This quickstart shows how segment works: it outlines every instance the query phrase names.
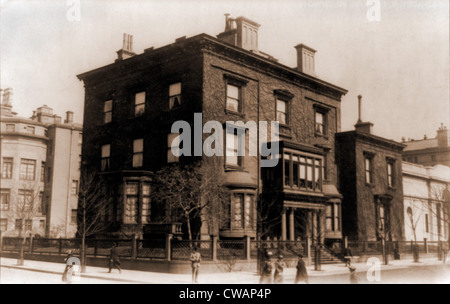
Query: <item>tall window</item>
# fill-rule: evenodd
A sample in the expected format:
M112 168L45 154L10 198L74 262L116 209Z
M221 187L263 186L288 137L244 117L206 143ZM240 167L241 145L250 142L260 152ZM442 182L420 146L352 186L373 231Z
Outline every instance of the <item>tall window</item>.
M172 163L177 162L179 161L180 145L180 138L178 133L172 133L168 135L168 142L167 161L168 163Z
M285 125L289 124L288 111L288 102L277 98L276 103L276 119L280 124Z
M113 100L108 100L104 102L103 113L103 123L106 124L111 122L112 120Z
M373 174L372 169L373 171L372 164L372 159L374 159L370 156L365 156L364 161L365 180L366 183L368 184L372 184L373 182Z
M33 190L19 190L18 193L18 203L19 203L18 207L20 211L29 212L33 211L34 206L33 205L38 203L39 202L34 202L33 194Z
M15 219L15 230L18 231L22 230L22 219Z
M327 134L326 113L327 112L316 109L315 112L315 134L318 135L322 135L322 136Z
M226 109L235 112L242 112L241 97L241 87L236 85L228 84L227 85L227 92Z
M390 187L394 187L394 162L392 160L388 160L387 165L387 172L388 186Z
M102 145L101 150L101 171L104 171L109 170L110 166L110 153L111 145L109 144L105 145Z
M243 165L243 155L239 155L239 150L243 147L241 142L240 141L240 137L244 137L245 139L245 136L239 136L236 129L227 129L226 138L226 155L225 159L226 165L231 166L239 166L239 167Z
M133 164L132 164L134 168L141 167L143 166L143 158L144 144L144 140L142 139L137 139L133 141Z
M340 204L329 204L328 206L327 204L326 215L326 230L332 232L336 232L341 231L340 209Z
M20 175L20 179L23 180L33 180L35 179L36 165L36 160L25 159L21 159Z
M232 197L231 213L232 211L231 218L232 228L241 229L245 228L248 229L253 229L254 223L253 209L254 201L254 196L245 194L234 194Z
M71 212L71 223L73 224L77 223L78 210L76 209L72 209Z
M10 193L10 189L1 189L0 192L0 210L3 211L8 211L10 207L10 198L11 194Z
M140 92L136 94L135 95L135 116L140 116L144 114L145 112L145 105L146 93L144 92Z
M10 179L12 178L13 166L13 158L6 157L2 159L4 160L3 161L2 173L1 175L2 179Z
M7 229L8 219L4 218L0 219L0 231L3 232L7 231Z
M386 233L387 231L387 211L384 205L383 204L379 204L378 209L378 231L382 233Z
M147 224L150 223L151 219L151 205L150 194L151 190L150 183L144 182L142 185L142 206L141 219L143 224Z
M25 231L32 231L32 222L34 222L30 219L26 219L25 222L25 228L24 226Z
M137 217L139 188L139 183L137 182L128 182L126 185L126 200L124 218L125 223L132 224L136 224L138 219Z
M182 99L181 100L182 95L181 91L182 87L181 86L181 82L176 83L172 84L169 87L169 108L171 109L180 105L181 105Z
M78 180L74 180L72 181L71 194L73 195L77 195L78 193Z
M284 153L284 183L286 187L297 189L297 188L306 190L321 191L322 187L322 159L318 157L309 156L298 154L288 153Z
M43 192L41 192L39 193L38 202L38 206L37 210L39 214L40 212L42 215L43 211Z
M436 204L436 216L437 228L437 232L439 236L442 234L442 216L441 211L442 209L440 203Z
M43 182L45 181L45 164L47 163L43 162L41 164L40 179L40 181Z
M427 234L428 232L429 234L430 230L429 227L430 229L429 218L429 214L425 214L425 230Z
M45 220L40 220L39 224L39 228L41 231L45 230Z

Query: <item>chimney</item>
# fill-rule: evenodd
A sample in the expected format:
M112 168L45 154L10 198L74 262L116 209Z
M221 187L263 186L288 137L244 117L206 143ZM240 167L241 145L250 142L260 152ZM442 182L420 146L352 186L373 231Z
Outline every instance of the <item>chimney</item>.
M74 113L71 111L67 111L66 114L66 118L64 122L64 123L68 124L69 123L73 123L73 117Z
M441 125L438 131L437 130L437 135L438 147L448 147L449 145L449 136L447 127L444 126L442 122Z
M136 55L133 51L133 36L125 33L123 35L123 47L118 52L117 50L118 58L116 61L123 60L127 59Z
M3 90L2 99L2 105L11 106L12 97L13 93L11 88L5 88L7 89Z
M234 19L230 18L230 14L225 14L225 31L217 36L217 38L228 43L242 48L249 51L258 52L258 32L260 25L253 21L242 16Z
M303 73L308 74L312 76L315 76L315 64L314 59L316 51L316 50L313 49L303 44L300 44L296 46L295 47L297 51L297 70Z
M53 117L54 117L54 123L59 123L57 124L61 123L61 117L55 114Z
M360 95L358 95L358 120L356 124L355 125L355 130L362 133L372 134L372 132L373 124L369 122L363 122L362 119L362 96Z

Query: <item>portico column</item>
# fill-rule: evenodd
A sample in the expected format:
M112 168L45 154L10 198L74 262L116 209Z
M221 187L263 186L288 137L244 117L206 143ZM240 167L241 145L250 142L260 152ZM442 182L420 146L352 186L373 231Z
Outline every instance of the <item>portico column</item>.
M282 241L286 241L287 239L287 227L286 214L286 210L287 209L283 208L281 216L281 239Z
M294 241L295 239L295 230L294 226L295 224L294 213L295 209L293 208L290 209L289 222L289 231L290 241Z

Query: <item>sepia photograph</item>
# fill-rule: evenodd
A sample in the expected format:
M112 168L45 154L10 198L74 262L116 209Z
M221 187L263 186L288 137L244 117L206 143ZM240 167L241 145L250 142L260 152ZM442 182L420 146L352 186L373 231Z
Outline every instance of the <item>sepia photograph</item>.
M146 284L165 289L171 302L191 300L214 302L241 300L275 301L280 293L295 294L304 289L294 285L319 285L450 284L450 36L449 0L33 0L0 0L0 171L0 284L80 284Z

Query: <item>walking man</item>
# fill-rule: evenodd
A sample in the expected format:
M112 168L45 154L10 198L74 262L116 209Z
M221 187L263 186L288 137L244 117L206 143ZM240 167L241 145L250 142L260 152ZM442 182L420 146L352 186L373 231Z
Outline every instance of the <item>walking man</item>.
M109 272L110 274L113 267L114 267L118 269L120 274L121 272L121 270L120 265L121 265L118 254L117 245L115 242L112 246L110 253L109 266Z
M198 284L198 275L201 259L201 255L198 251L197 247L194 247L194 249L192 253L191 254L190 258L192 265L192 282L196 284Z
M284 257L281 255L279 255L278 259L275 264L274 283L277 284L282 284L283 282L283 273L285 267L286 269L286 264L283 259Z

